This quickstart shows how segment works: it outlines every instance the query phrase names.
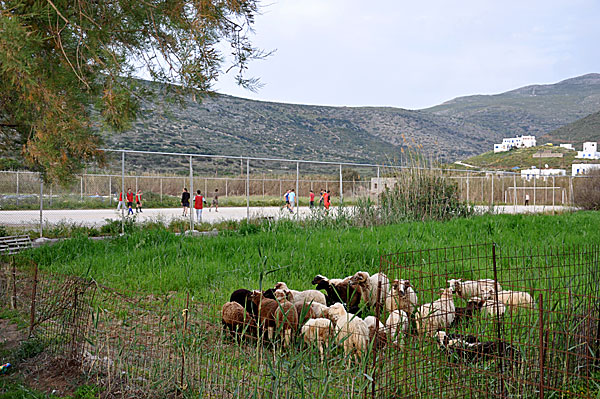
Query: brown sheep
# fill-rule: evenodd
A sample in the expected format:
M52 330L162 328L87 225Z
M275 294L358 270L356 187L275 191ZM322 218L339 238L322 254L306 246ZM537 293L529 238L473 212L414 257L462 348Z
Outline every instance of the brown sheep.
M227 302L222 307L222 324L229 329L232 333L237 334L244 333L248 335L255 335L256 331L256 322L245 310L243 306L236 302Z
M298 324L298 316L294 305L286 299L281 302L272 299L264 298L260 291L253 291L249 299L258 306L258 318L261 326L267 329L267 335L269 339L273 338L276 329L280 329L283 334L285 345L289 344L293 333L297 330Z

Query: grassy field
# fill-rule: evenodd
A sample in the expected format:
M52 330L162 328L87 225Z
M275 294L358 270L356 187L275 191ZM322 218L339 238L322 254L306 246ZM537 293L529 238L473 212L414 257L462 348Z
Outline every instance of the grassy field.
M215 300L224 301L235 288L258 288L260 272L278 268L282 269L266 276L262 286L270 286L278 281L286 281L290 287L297 289L311 289L311 280L317 273L333 277L343 277L359 270L378 271L380 255L411 250L494 242L501 246L518 247L525 245L555 245L600 242L600 212L580 212L557 215L487 215L442 222L417 222L369 228L304 227L291 223L283 222L270 226L243 225L238 232L226 232L216 237L193 238L177 236L164 230L138 231L127 236L100 241L77 238L37 249L24 255L37 261L43 270L89 276L101 283L119 289L153 293L189 290L192 294L211 302Z
M426 377L422 382L421 392L431 391L453 398L455 388L442 382L453 379L453 365L444 363L444 354L429 340L408 338L402 351L388 347L377 355L381 362L374 370L368 355L359 364L348 367L342 352L333 348L326 353L327 363L321 363L316 352L299 344L287 351L256 351L253 344L235 344L217 328L220 306L235 288L258 288L261 272L282 268L264 277L263 287L271 286L278 281L286 281L291 288L308 290L312 278L318 273L333 277L343 277L359 270L374 272L379 269L379 255L413 250L496 242L501 249L512 249L521 254L523 248L600 243L600 212L578 212L555 215L485 215L443 222L408 223L370 228L346 227L345 220L306 222L304 226L285 221L273 224L241 224L238 231L225 232L217 237L181 237L160 228L133 232L126 236L100 241L77 238L24 253L20 259L33 258L43 270L92 277L100 283L123 292L134 291L143 302L117 300L109 290L100 289L104 311L98 314L98 325L116 324L123 331L115 336L136 344L137 349L121 343L124 354L142 356L140 326L135 323L154 320L179 321L185 292L191 293L190 319L195 321L190 328L190 359L196 359L199 366L194 375L201 380L231 377L233 382L245 378L252 384L295 396L304 389L318 397L338 398L351 385L353 394L344 397L362 397L362 388L370 384L363 374L394 372L393 368L401 364L418 373L427 373L429 362L445 364L442 379L427 386ZM535 365L539 363L536 345L529 344L539 342L537 310L519 312L506 321L512 342L519 342L524 361L522 368L510 371L517 377L535 378ZM504 283L510 278L540 287L549 283L541 275L560 277L560 268L544 271L544 258L537 258L528 269L521 269L523 263L531 262L525 257L506 266L511 271L498 279ZM406 272L419 290L420 303L434 299L438 289L446 283L442 276L431 278L422 275L418 266ZM463 331L490 338L496 333L491 319L480 317ZM495 378L485 373L497 370L494 362L483 362L475 366L477 385L497 384ZM565 381L564 389L582 386L588 394L594 389L583 378ZM150 323L141 327L150 328L154 335L166 334L170 324ZM170 294L169 310L162 309L159 297L149 294ZM473 265L466 261L454 266L453 272L467 271ZM562 358L554 356L556 369L562 368ZM383 380L378 380L377 389L387 390ZM395 375L401 382L410 375ZM581 277L588 284L589 275ZM244 374L250 366L252 375ZM139 314L142 306L148 313ZM138 365L141 374L146 366ZM566 304L566 296L558 301ZM398 389L410 389L397 384ZM408 392L398 391L400 397Z

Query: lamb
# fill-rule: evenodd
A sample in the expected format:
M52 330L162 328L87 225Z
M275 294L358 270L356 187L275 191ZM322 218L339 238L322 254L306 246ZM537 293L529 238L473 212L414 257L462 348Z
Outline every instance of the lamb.
M360 286L363 301L373 308L377 303L384 304L385 298L389 296L389 287L390 289L389 281L386 275L382 273L377 273L371 276L366 272L358 271L350 280L350 284L353 286ZM379 284L381 281L381 290L378 297Z
M385 323L386 329L388 329L391 341L397 344L402 341L401 335L407 332L409 325L409 319L405 311L399 309L392 311Z
M225 303L222 307L222 322L223 326L228 328L233 334L242 334L247 333L253 336L256 332L256 324L254 320L239 303L232 301Z
M274 286L275 290L279 289L288 290L292 293L294 299L294 303L320 303L326 306L326 299L324 294L319 291L315 290L308 290L304 291L290 290L284 282L279 282Z
M361 298L360 287L351 287L350 282L351 276L344 279L328 279L326 276L318 275L312 280L312 284L315 285L317 290L325 290L327 294L326 297L326 305L330 306L338 302L346 304L350 313L359 314L359 306Z
M379 320L374 316L369 316L364 319L365 323L369 329L372 327L378 329L384 329L385 325Z
M407 315L411 315L417 305L418 301L417 295L411 285L409 280L401 280L395 279L392 283L392 287L390 296L386 297L385 303L387 312L391 312L397 309L403 310Z
M272 339L276 328L282 330L285 346L290 343L293 332L297 330L298 322L298 317L294 305L287 300L280 302L270 299L264 297L261 291L253 291L250 297L252 301L258 308L258 318L261 326L267 329L268 338Z
M299 324L303 324L309 319L321 318L324 310L328 307L319 303L304 303L300 304L296 303L294 305L296 309L299 319Z
M308 345L316 343L319 349L320 356L322 362L324 357L324 346L327 346L329 342L334 335L334 325L331 320L324 318L309 318L301 329L301 334L303 335L304 341Z
M478 297L471 297L468 301L465 307L455 307L455 315L454 319L450 325L453 326L460 324L463 320L471 319L474 315L474 311L480 311L486 302L487 301Z
M491 279L482 279L475 281L468 280L464 281L461 279L451 279L447 281L450 287L461 299L467 300L474 296L480 297L485 299L489 298L490 294L495 292L497 286L498 291L502 290L501 286Z
M447 288L440 291L441 297L436 301L422 305L417 312L416 319L417 331L431 336L439 329L446 328L450 326L455 316L455 306L453 300L452 288Z
M510 311L520 308L527 308L531 309L535 308L535 304L533 298L528 292L512 291L506 290L498 292L498 300L508 307Z
M369 329L363 320L350 313L347 313L344 307L341 303L336 303L324 311L324 317L328 318L335 324L338 342L342 343L346 355L353 354L356 361L367 349L368 345Z

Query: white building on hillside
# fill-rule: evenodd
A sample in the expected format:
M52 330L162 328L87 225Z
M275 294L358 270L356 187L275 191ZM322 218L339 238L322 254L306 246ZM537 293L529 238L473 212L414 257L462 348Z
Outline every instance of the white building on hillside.
M494 153L508 151L512 148L519 148L536 147L536 141L535 136L518 136L516 137L508 138L504 138L501 144L494 144Z
M577 154L576 158L593 159L600 159L600 154L597 150L597 143L595 142L587 142L583 143L583 151L578 151Z
M521 170L521 177L529 181L529 180L533 179L544 178L545 181L547 177L557 176L566 176L566 169L553 169L547 168L539 169L533 166L529 169L525 169Z
M587 173L592 170L596 169L600 169L600 164L572 164L572 176L582 175Z
M574 152L575 148L573 146L573 144L561 144L559 145L562 149L563 148L571 150L573 150Z

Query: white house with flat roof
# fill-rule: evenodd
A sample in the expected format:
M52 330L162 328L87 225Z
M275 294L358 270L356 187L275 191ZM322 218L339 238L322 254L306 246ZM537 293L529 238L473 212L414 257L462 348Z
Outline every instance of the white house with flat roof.
M574 149L573 144L560 144L559 147L575 151L575 147Z
M576 158L589 159L600 159L600 154L597 150L597 143L595 142L587 142L583 143L583 151L578 151L577 154Z
M517 136L510 138L504 138L501 144L494 144L494 153L508 151L512 148L519 148L536 147L536 141L535 136Z
M600 164L572 164L572 176L583 175L594 169L600 169Z
M544 178L544 181L547 177L558 176L566 176L566 169L555 169L547 168L539 169L533 166L529 169L525 169L521 170L521 177L528 181L532 179Z

